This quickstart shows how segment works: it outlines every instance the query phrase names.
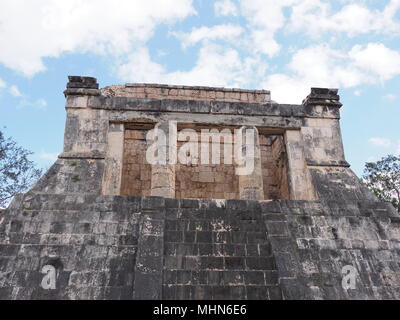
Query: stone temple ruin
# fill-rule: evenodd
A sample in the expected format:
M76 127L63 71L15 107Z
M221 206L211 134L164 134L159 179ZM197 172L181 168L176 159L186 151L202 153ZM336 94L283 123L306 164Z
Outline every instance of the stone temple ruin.
M313 299L400 299L400 219L391 205L379 202L354 174L345 159L339 122L341 105L337 90L317 88L299 105L279 104L271 100L270 92L204 87L173 86L152 84L126 84L99 89L95 78L70 77L65 93L67 114L64 150L57 161L29 193L16 196L10 206L0 214L0 299ZM255 129L254 171L245 177L235 174L236 164L150 164L145 158L150 143L145 139L149 131L163 129L170 138L172 120L178 130L190 128L195 133L205 129L228 130ZM179 136L175 145L182 146L186 140Z

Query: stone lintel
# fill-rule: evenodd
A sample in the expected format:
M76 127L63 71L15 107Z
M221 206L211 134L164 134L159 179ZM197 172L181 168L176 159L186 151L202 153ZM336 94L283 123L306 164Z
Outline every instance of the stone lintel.
M68 89L64 91L64 95L67 97L68 96L99 96L101 93L101 91L96 89L89 89L79 88L76 88L72 89Z
M146 112L150 114L163 112L168 113L207 114L241 116L267 116L276 118L280 117L284 117L292 119L301 119L308 116L309 113L305 113L305 109L303 105L267 103L263 104L257 103L251 103L236 101L231 102L227 101L220 101L180 99L171 98L169 99L155 99L124 97L113 97L99 96L97 97L89 97L87 104L89 108L121 112L122 111L127 112L131 111Z

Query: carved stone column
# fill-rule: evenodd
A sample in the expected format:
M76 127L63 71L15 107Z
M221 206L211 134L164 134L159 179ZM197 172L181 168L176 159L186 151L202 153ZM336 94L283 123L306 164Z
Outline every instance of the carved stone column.
M154 137L157 137L158 141L158 151L164 153L165 157L165 163L157 164L152 164L151 185L151 195L154 196L169 198L175 198L175 168L177 153L176 155L177 145L177 129L176 122L166 121L157 124L154 131ZM160 138L164 136L164 140Z
M315 200L315 194L309 171L308 170L304 153L304 144L301 132L300 130L287 130L285 133L285 140L288 159L290 200Z
M240 135L242 138L242 150L236 150L236 152L240 151L242 155L245 165L241 167L236 168L236 173L239 174L239 191L240 199L247 200L262 200L264 196L263 187L263 182L261 160L261 156L259 136L257 128L253 126L245 126L240 129ZM253 135L248 136L247 131L253 130ZM248 141L249 137L254 141ZM235 141L237 146L238 142L239 141ZM240 137L236 136L237 140Z
M105 164L105 170L103 178L102 191L104 195L121 195L122 171L123 165L124 143L124 124L110 124L108 134L106 155Z

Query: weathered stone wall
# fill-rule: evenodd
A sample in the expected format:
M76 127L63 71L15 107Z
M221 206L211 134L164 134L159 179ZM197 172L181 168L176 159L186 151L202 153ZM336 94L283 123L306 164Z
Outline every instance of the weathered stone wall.
M281 199L286 200L290 199L287 177L288 171L286 160L286 153L282 136L266 136L260 135L260 142L262 166L264 197L265 200L274 199Z
M341 201L344 203L347 201L361 200L372 201L378 201L377 197L364 185L351 169L343 167L310 167L310 172L317 195L319 199L334 200Z
M278 136L273 140L272 147L272 152L274 161L275 169L275 178L277 183L278 189L278 197L272 199L290 200L289 184L288 177L289 173L288 168L288 162L286 150L283 137Z
M80 195L48 195L18 196L0 218L0 299L252 299L400 299L400 219L391 205L379 202L357 201L340 202L302 201L275 201L265 202L233 200L170 199L150 197L135 197ZM57 269L56 290L43 290L40 285L44 275L40 273L44 265L52 265ZM353 266L356 271L356 289L343 289L342 284L343 276L342 271L344 266Z
M81 158L78 154L76 157L60 159L60 157L55 163L38 182L32 189L30 193L44 193L67 194L93 194L100 195L102 191L102 177L104 170L104 159L93 159Z
M275 171L276 167L274 163L274 155L272 151L272 137L268 137L266 136L260 135L260 144L261 160L263 183L264 199L275 199L279 198L278 183L276 177Z
M69 154L87 154L91 153L104 154L106 150L107 142L107 136L109 124L107 115L105 111L86 108L86 104L79 107L77 106L67 108L67 114L64 149L64 153Z
M400 219L391 205L379 202L350 169L344 157L339 121L341 104L336 90L314 88L302 105L279 105L271 101L267 92L153 85L113 86L100 90L95 78L71 77L65 92L67 115L64 150L57 161L31 191L15 198L10 207L0 213L0 299L345 299L400 299ZM254 128L258 133L255 138L256 148L253 157L255 169L251 175L237 177L232 172L234 166L186 166L162 165L150 167L146 162L144 132L152 127L172 135L169 121L193 128ZM57 269L56 290L46 290L41 287L42 271L47 264ZM343 267L350 266L356 271L355 290L342 287ZM209 200L196 198L203 197L230 199L237 196L244 200ZM263 198L278 198L291 200L255 201ZM143 197L150 194L160 197Z
M0 221L0 299L132 299L134 295L134 270L137 253L139 225L141 217L140 212L141 199L80 195L46 195L28 195L16 197ZM56 290L42 290L41 283L44 276L41 272L45 265L53 265L57 271Z
M271 95L269 91L263 90L251 90L235 89L211 87L176 86L171 85L149 84L127 84L125 85L120 85L110 86L102 89L102 93L104 96L117 97L123 97L153 99L165 99L188 100L201 100L234 102L257 103L265 103L271 101Z
M233 145L233 135L230 135L231 139L230 143L225 140L216 141L213 146L209 145L208 151L201 146L201 135L198 131L198 142L199 148L197 158L193 156L192 159L193 163L189 164L184 164L178 163L176 166L176 198L193 198L216 199L239 199L239 181L238 177L235 173L235 163L233 157L234 148ZM224 150L225 144L230 144L232 159L230 164L226 164ZM213 147L218 150L220 154L217 158L221 164L213 164L213 157L215 154ZM178 151L185 144L187 144L187 139L179 139L178 144ZM201 163L203 157L208 159L208 164Z
M339 123L341 106L337 90L331 89L312 88L311 93L300 105L289 105L277 104L270 100L269 91L197 87L171 86L151 84L140 84L113 86L100 90L95 78L71 77L65 92L67 99L66 105L67 116L64 151L60 159L80 159L104 160L103 172L99 172L101 176L101 193L108 195L131 194L148 194L148 187L143 190L126 190L127 184L123 177L127 171L122 172L123 162L123 127L137 121L151 123L156 126L175 120L178 124L223 127L235 126L252 127L267 135L281 135L285 136L286 160L287 178L287 182L283 171L275 172L273 176L264 169L263 183L268 184L267 191L261 189L259 178L245 182L239 179L239 193L241 198L261 199L266 198L289 198L293 200L317 200L317 195L324 199L326 193L316 191L309 173L315 168L330 169L338 167L346 171L349 164L345 161ZM175 175L170 167L166 172L152 175L153 189L151 195L171 197L176 194ZM157 179L160 175L175 185L171 186L164 185L156 187ZM214 191L230 198L234 191L228 192ZM257 183L256 189L249 186L240 188L248 183ZM324 188L329 188L329 181L320 178L320 183L326 181ZM254 190L246 195L240 189ZM73 179L66 172L65 181ZM282 184L273 182L272 178L280 180ZM60 192L68 187L58 186ZM349 185L344 184L344 188L352 189ZM353 174L348 170L347 175ZM193 195L180 195L185 197Z
M216 141L213 146L209 144L208 153L208 164L202 164L201 161L206 152L201 145L201 132L197 131L199 148L197 157L192 157L193 164L182 164L178 162L175 166L175 198L184 198L223 199L240 199L239 188L239 178L235 172L236 166L234 156L235 149L234 144L234 134L230 135L231 142L229 148L231 156L230 164L225 164L225 147L228 142L223 139ZM147 130L139 130L127 129L125 132L121 194L132 196L151 196L151 183L152 167L146 160L146 152L149 146L146 141ZM272 145L272 137L260 135L260 142L264 188L264 199L288 199L287 182L281 176L285 177L287 168L283 163L276 164L284 151L284 145L277 142L274 151ZM181 138L176 145L180 151L182 146L188 143L187 138ZM217 158L221 164L213 164L213 157L218 152L212 148L218 149L220 154ZM281 188L284 193L281 195Z
M333 200L328 202L280 201L262 204L262 210L275 257L280 278L280 286L286 299L399 299L400 295L400 271L399 262L400 219L391 205L384 203L363 201L359 202L355 201L343 202ZM355 267L355 288L346 290L342 287L343 269L347 266Z
M339 119L331 119L311 118L306 121L308 125L301 128L305 143L305 154L308 165L322 165L326 166L333 165L341 165L348 166L348 164L345 160L344 151L341 136Z
M308 165L315 166L333 166L350 167L345 159L342 139L339 120L340 118L338 111L342 105L338 93L338 89L333 89L313 88L311 94L303 101L303 105L306 110L307 117L301 131L304 140L305 150L305 156Z
M125 135L123 165L121 195L138 196L151 196L151 175L152 171L151 166L146 160L146 152L148 148L146 137L147 131L143 130L126 130Z

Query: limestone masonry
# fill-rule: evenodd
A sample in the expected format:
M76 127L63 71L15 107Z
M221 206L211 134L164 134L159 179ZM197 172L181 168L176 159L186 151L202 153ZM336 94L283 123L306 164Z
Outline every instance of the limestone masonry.
M65 93L67 114L63 154L30 192L15 197L9 208L0 212L0 299L301 299L400 299L400 218L390 204L379 202L354 174L345 158L340 128L340 100L336 89L312 88L309 96L299 105L279 104L271 100L270 91L143 84L116 85L100 89L96 79L87 77L70 77ZM200 133L202 129L233 130L255 129L254 171L248 176L235 175L236 163L187 165L181 164L152 165L146 161L147 134L151 129L164 130L168 137L172 136L170 121L177 122L177 130L189 129ZM55 270L54 287L49 288L44 285L48 266ZM184 138L173 142L179 147L186 143Z

